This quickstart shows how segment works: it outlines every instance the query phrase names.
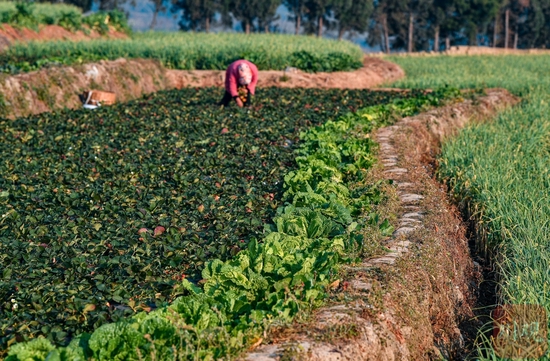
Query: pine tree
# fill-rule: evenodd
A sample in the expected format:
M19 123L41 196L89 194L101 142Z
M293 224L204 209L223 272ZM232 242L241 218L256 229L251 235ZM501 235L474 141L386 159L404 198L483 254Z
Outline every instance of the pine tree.
M428 12L428 22L431 28L431 32L433 36L433 50L438 52L441 48L441 40L444 39L445 49L446 51L450 47L451 39L461 31L462 25L457 15L457 7L460 7L459 1L453 0L434 0L433 3Z
M431 7L433 0L415 0L411 1L403 0L378 0L374 16L378 23L378 28L381 28L385 44L384 48L401 49L405 48L410 52L419 49L427 49L429 44L427 35L428 23L428 12ZM377 43L377 38L369 37L370 44ZM388 37L393 37L394 40L390 45Z
M295 33L297 36L300 32L304 15L306 11L305 4L305 0L284 0L283 2L284 6L288 9L293 16L293 20L295 21Z
M408 35L407 44L407 50L410 52L417 50L429 50L429 31L430 27L428 22L430 10L432 9L434 0L417 0L413 1L409 1L408 7L409 17L409 23L407 35Z
M493 21L489 26L490 29L492 26L493 36L493 46L501 45L505 48L510 48L510 29L511 21L515 23L516 17L512 10L515 6L513 5L518 1L510 0L503 0L498 3L496 14ZM499 38L503 39L499 43Z
M180 29L184 30L203 31L208 32L210 31L210 27L216 13L222 11L222 3L218 0L173 0L173 10L183 10L182 18L179 23Z
M318 37L322 37L324 28L328 24L330 9L331 4L333 0L306 0L305 4L306 16L307 16L306 29L308 33L312 33L316 31Z
M258 16L258 11L260 4L263 0L229 0L227 4L227 8L229 12L235 19L241 23L243 29L246 34L250 34L252 30L254 23Z
M153 18L150 25L149 29L151 30L155 28L157 21L157 17L159 12L163 12L166 11L166 0L150 0L151 3L152 1L153 9Z
M259 2L257 18L258 18L258 24L259 30L262 30L267 33L269 32L269 29L273 22L279 19L279 15L276 14L277 9L281 4L281 0L264 0Z
M370 23L368 32L367 43L372 46L380 45L382 51L389 54L391 49L390 38L390 28L388 18L391 13L389 10L390 3L386 1L380 0L375 5L372 17L373 21Z
M516 28L518 36L517 42L519 47L524 48L550 48L550 0L532 0L528 1L518 1L519 8L517 13L518 21Z
M489 25L497 13L502 2L501 0L462 0L457 2L457 15L462 27L462 37L471 45L477 45L477 38L479 34L488 34Z
M337 22L338 35L338 39L341 39L346 31L352 31L363 32L367 30L374 7L373 0L333 0L331 8L333 16Z

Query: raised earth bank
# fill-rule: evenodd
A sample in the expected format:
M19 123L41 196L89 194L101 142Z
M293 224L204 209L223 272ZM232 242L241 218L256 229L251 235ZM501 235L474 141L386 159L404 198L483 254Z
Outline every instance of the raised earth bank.
M19 117L67 108L75 109L82 106L79 94L92 89L116 92L117 101L126 101L138 98L145 94L173 88L192 87L223 86L224 80L224 72L203 70L189 71L167 69L154 60L132 60L121 59L113 61L104 61L69 67L54 67L29 73L0 77L0 116L10 118ZM352 72L317 73L313 74L301 72L293 69L289 71L260 71L258 87L276 86L281 87L328 88L342 88L359 89L372 88L387 82L395 81L405 75L399 66L378 58L366 57L362 68Z
M382 84L400 79L405 75L403 70L397 65L393 63L373 57L364 57L363 67L355 71L348 72L316 73L308 73L295 69L290 69L287 71L260 71L258 87L264 87L273 86L294 88L298 87L305 88L319 88L323 89L334 88L360 89L373 88ZM225 72L221 71L195 70L197 71L168 70L167 75L170 85L177 88L188 87L223 86L224 82Z
M81 30L75 31L68 30L58 25L44 25L35 31L32 29L21 27L15 27L9 24L3 24L0 28L0 51L17 42L40 41L67 40L78 41L101 38L120 39L128 38L128 35L120 31L111 28L107 34L102 34L96 30L92 29L89 29L85 32Z
M439 152L442 139L453 135L468 122L490 119L498 112L519 101L505 90L493 89L481 97L440 108L412 117L403 119L395 125L377 131L376 138L380 145L379 156L383 165L378 175L380 179L390 179L394 181L395 211L399 216L395 225L397 229L386 245L391 253L372 259L365 259L363 263L347 269L347 274L335 291L340 301L318 310L306 324L295 325L292 330L287 329L279 330L268 344L260 347L248 355L247 360L261 361L291 359L325 360L408 360L463 359L465 342L469 336L462 331L462 324L473 316L472 308L476 300L476 291L480 278L480 270L475 267L469 253L466 229L459 212L449 199L445 190L433 177L435 157Z

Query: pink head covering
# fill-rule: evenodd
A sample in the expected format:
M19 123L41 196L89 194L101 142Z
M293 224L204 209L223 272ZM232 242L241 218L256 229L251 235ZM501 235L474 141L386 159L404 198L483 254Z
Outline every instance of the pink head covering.
M238 66L238 72L239 76L238 80L240 85L247 85L251 83L252 79L252 72L248 64L244 63L243 63Z

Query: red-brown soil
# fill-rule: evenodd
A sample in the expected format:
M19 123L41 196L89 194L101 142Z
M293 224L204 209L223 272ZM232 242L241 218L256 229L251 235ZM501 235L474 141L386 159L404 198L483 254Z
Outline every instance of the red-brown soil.
M404 76L404 72L398 65L381 59L376 57L365 57L363 67L355 71L349 72L317 73L307 73L294 69L290 71L260 71L259 76L258 87L268 87L273 86L277 87L294 88L298 87L305 88L336 88L359 89L373 88L382 84L398 80ZM190 87L201 87L216 86L221 87L224 85L225 71L196 70L192 71L176 70L167 70L167 77L171 87L177 88Z
M95 63L69 67L57 67L11 76L0 76L0 117L15 118L60 109L69 108L73 109L83 107L79 97L84 91L95 90L111 91L115 93L117 101L122 102L138 98L145 94L160 91L168 88L165 75L165 70L158 62L150 60L132 60L121 59L114 61L102 61Z

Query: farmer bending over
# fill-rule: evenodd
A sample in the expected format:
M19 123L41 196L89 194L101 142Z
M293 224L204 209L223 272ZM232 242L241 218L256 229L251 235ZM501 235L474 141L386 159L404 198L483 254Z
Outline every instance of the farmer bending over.
M258 69L254 64L246 60L238 60L229 65L226 71L225 88L225 94L220 104L226 106L230 103L231 99L234 99L239 107L247 106L251 104L251 98L255 93L255 89L258 79Z

